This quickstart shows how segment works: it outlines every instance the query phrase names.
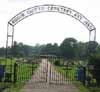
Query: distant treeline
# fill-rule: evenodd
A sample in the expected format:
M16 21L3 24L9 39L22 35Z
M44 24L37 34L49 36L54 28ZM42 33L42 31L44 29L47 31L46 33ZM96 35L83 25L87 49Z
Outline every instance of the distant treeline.
M22 43L18 43L15 41L14 40L14 44L13 48L10 48L9 46L8 50L8 54L11 54L12 52L13 57L27 57L35 55L39 55L43 54L41 55L49 54L53 55L60 56L64 57L68 59L86 59L89 55L90 54L95 53L100 54L100 45L96 42L93 41L89 42L79 42L74 38L65 38L59 46L57 43L52 44L50 43L44 44L46 45L41 45L37 44L34 46L32 46L26 45ZM0 57L5 57L6 53L6 48L2 47L1 49L0 47Z

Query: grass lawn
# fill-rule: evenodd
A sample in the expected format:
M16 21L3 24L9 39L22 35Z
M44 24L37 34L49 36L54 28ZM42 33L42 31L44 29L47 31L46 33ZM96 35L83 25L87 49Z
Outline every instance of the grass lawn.
M81 82L77 81L73 83L75 84L74 85L79 89L79 92L91 92L89 89L84 86L83 85Z
M72 81L73 80L75 80L76 73L76 69L75 66L70 67L68 68L64 66L56 66L55 69L62 74L68 79Z
M36 65L29 64L25 63L24 64L22 63L18 65L17 72L17 79L18 81L16 82L22 82L30 79L32 75L32 71L33 73L32 68L32 66L34 70L36 67L35 68Z
M96 87L92 87L94 88L89 88L90 92L100 92L100 88Z
M21 90L20 89L24 84L24 83L30 79L31 79L33 71L39 66L36 64L25 63L21 62L17 64L16 72L17 78L16 76L17 80L16 83L13 83L14 77L14 65L16 61L12 60L11 62L8 58L7 62L6 60L2 60L2 62L0 59L0 65L5 65L6 64L5 68L6 66L5 71L5 75L7 73L11 73L11 79L12 83L4 82L0 82L0 87L2 84L2 87L10 87L8 88L3 92L20 92L17 90ZM2 79L4 80L7 78L5 77Z

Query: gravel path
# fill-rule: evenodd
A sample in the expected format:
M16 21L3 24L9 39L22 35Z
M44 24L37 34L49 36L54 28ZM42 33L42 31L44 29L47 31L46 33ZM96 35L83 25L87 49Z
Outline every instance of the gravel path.
M55 70L53 66L54 65L49 64L51 63L46 60L48 59L42 59L42 62L41 62L39 67L38 68L34 73L34 75L33 75L31 80L27 82L20 92L78 92L78 90L71 82L70 84L66 83L64 76L59 73L56 71ZM50 75L49 70L51 70L51 74ZM55 76L52 75L55 74ZM63 81L60 80L64 79L63 80ZM60 84L61 83L63 84Z

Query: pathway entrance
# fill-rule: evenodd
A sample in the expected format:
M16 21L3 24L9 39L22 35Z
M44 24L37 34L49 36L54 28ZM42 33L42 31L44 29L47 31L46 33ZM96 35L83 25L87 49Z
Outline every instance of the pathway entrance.
M19 92L79 92L79 91L73 84L65 85L58 85L43 83L35 83L37 84L33 83L31 84L26 84L22 90ZM38 85L38 89L37 87Z
M39 66L35 71L31 79L32 80L30 80L27 82L26 83L23 88L22 88L20 92L78 92L78 90L72 83L68 83L67 78L56 70L55 71L55 67L47 60L49 59L44 59L46 58L42 59L41 58L41 62Z

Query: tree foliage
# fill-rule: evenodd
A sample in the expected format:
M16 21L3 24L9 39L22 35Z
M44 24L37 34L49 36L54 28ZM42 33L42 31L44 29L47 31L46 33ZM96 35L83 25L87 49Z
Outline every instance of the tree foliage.
M46 54L50 54L58 56L61 56L68 59L79 59L83 60L84 59L88 59L88 57L91 51L91 54L95 52L96 53L100 54L100 45L96 42L90 41L92 42L79 42L74 38L65 38L59 46L57 43L51 44L52 43L48 43L43 45L36 44L35 46L31 46L21 43L17 43L15 40L13 47L14 48L10 48L9 46L8 51L9 57L11 53L13 56L14 57L28 57L30 56L44 54L44 55ZM6 54L6 48L2 47L1 49L0 47L0 57L4 57Z
M96 79L98 87L99 85L100 87L100 54L94 54L96 55L91 55L89 59L89 66L92 66L93 68L94 69L90 69L90 71L95 79Z
M58 56L60 56L60 49L57 43L54 43L53 45L50 43L49 43L43 47L40 52L40 54L50 54Z
M62 56L66 57L67 59L71 59L75 58L76 54L77 44L77 40L73 38L68 38L64 39L65 40L61 43L60 47Z

